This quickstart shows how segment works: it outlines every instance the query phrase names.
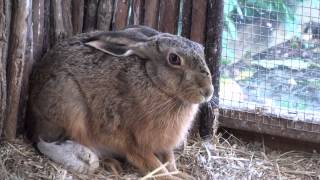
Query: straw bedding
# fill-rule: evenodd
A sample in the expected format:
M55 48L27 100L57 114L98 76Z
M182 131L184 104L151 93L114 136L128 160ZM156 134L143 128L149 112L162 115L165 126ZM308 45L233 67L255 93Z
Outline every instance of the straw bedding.
M224 131L214 136L211 140L201 141L199 137L189 138L187 143L176 152L177 164L180 170L187 172L198 179L288 179L320 179L320 156L317 152L311 153L293 151L287 152L278 152L264 146L263 142L252 142L248 143L238 139L234 136ZM0 142L0 179L63 179L67 180L72 179L151 179L158 174L153 172L144 177L140 177L135 171L135 169L128 164L124 164L124 171L118 175L114 175L110 169L101 168L95 173L90 175L80 174L69 172L57 164L42 156L28 143L23 138L19 138L13 142L5 141Z

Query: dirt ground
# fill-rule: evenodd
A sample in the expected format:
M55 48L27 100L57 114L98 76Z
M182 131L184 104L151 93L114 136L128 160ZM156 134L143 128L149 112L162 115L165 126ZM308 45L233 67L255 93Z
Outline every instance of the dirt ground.
M279 179L283 180L288 179L320 179L320 154L317 152L310 153L294 151L284 152L273 151L270 147L266 147L263 142L251 142L249 143L239 139L226 131L222 131L211 139L206 141L201 141L199 137L189 138L188 142L176 152L176 156L179 169L192 175L198 179L269 179ZM127 164L124 164L124 171L119 175L112 174L111 170L100 168L95 174L89 175L72 173L64 169L59 165L42 156L29 144L22 138L20 138L13 142L3 141L0 144L0 179L59 179L63 180L80 179L136 179L140 178L147 179L151 179L157 174L149 174L148 177L141 177L136 173L134 168Z

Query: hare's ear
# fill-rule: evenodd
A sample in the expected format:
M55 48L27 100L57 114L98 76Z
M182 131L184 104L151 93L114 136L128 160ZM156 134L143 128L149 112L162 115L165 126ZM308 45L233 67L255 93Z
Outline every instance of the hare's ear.
M121 56L123 57L133 55L133 54L138 56L142 58L146 58L146 52L145 48L147 47L148 42L150 42L149 38L145 36L138 33L136 34L131 32L123 31L118 31L116 32L107 32L91 38L87 40L86 40L85 44L91 47L95 48L108 54L110 54L114 56Z
M125 30L126 31L130 31L134 33L140 33L144 35L145 36L150 37L155 36L160 34L161 33L152 28L146 26L138 25L130 25L132 26L128 26Z

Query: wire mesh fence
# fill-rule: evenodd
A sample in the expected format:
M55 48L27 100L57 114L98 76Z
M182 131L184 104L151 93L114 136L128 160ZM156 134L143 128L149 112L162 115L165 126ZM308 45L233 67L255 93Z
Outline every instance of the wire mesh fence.
M320 125L320 12L320 0L224 0L224 17L223 50L220 71L221 76L220 81L220 104L223 109L252 113L265 116L260 122L274 126L282 126L281 117L292 121L286 121L285 128L290 128L320 133L320 129L316 125ZM233 116L229 113L223 113L223 116L228 116L234 119L241 119L241 115ZM258 116L254 116L250 118L242 117L247 121L256 121ZM300 121L306 123L299 126Z

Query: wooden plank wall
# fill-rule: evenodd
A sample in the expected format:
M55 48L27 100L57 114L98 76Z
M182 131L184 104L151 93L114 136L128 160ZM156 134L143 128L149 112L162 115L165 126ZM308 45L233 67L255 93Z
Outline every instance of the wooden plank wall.
M218 22L214 15L224 11L221 8L222 1L216 0L44 0L0 0L0 78L0 135L3 129L5 138L15 138L17 131L20 127L24 127L23 122L28 91L28 80L33 64L41 59L45 52L58 41L76 34L96 30L119 30L130 24L140 24L150 26L163 32L167 32L177 34L179 26L179 18L182 22L181 35L203 44L207 47L207 62L216 78L217 64L219 58L220 46L221 39L220 37L222 20L218 18ZM202 117L202 121L206 123L205 128L209 129L212 127L211 122L208 118L212 120L211 103L203 105L209 108ZM217 80L213 81L217 86Z

